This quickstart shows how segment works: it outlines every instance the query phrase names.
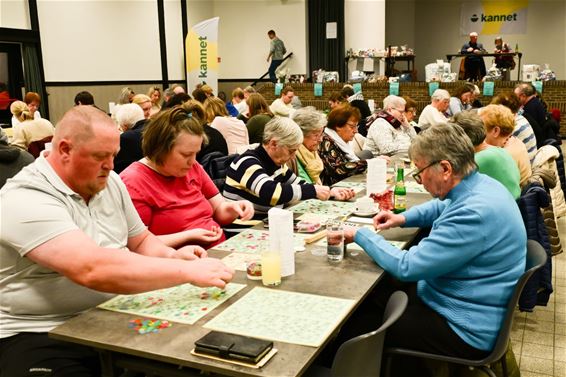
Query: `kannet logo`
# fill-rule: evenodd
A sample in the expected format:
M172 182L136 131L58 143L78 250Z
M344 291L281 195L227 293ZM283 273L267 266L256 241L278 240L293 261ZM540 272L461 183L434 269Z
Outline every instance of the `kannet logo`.
M470 19L474 23L478 21L483 22L481 23L488 22L506 22L517 21L517 13L510 14L492 15L486 15L482 13L478 18L478 14L473 14Z

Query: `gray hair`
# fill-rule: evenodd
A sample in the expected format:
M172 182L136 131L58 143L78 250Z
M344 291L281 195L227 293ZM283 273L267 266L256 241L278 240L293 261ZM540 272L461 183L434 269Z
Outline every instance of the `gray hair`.
M322 112L317 110L314 107L310 106L308 107L302 108L294 112L291 119L297 123L302 130L303 136L307 136L310 132L318 131L326 126L327 122L327 118Z
M173 97L171 96L175 95L174 90L172 88L168 88L163 91L163 96L165 100L165 96L167 98Z
M532 84L527 82L522 82L524 83L520 83L515 86L515 89L518 89L520 93L521 93L528 97L533 95L537 93L536 89Z
M471 141L466 135L463 129L459 125L442 123L430 127L417 135L413 140L409 149L409 155L412 160L422 159L429 163L436 161L446 160L450 162L455 175L462 178L472 173L477 167L474 158L474 149Z
M119 126L124 130L130 129L136 122L144 118L144 113L141 107L136 104L132 103L130 104L125 104L118 107L116 114L116 120Z
M303 141L303 134L300 127L298 126L296 122L289 118L285 117L275 117L265 125L263 137L263 144L266 145L272 140L276 140L279 146L295 147L301 145Z
M486 134L483 122L476 111L462 111L462 112L455 114L451 119L449 124L456 124L460 126L464 131L470 139L474 147L480 145L485 140Z
M128 87L124 87L121 91L117 102L119 103L117 104L125 104L130 103L129 98L130 95L135 94L133 90L132 89Z
M254 87L252 86L248 86L244 88L243 91L251 94L252 93L256 93L256 91Z
M441 101L446 99L450 99L450 95L448 91L444 89L436 89L433 93L431 97L432 102L433 101L438 100L436 101Z
M383 99L383 108L386 109L392 108L405 107L406 105L406 100L401 97L394 95L389 95Z

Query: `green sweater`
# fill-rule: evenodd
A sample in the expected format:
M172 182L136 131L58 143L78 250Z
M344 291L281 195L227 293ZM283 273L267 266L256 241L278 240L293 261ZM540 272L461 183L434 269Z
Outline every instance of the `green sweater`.
M521 193L520 184L520 173L517 165L509 153L505 149L497 147L490 147L475 154L475 160L479 168L479 172L487 175L498 181L506 187L512 195L514 199L518 199Z

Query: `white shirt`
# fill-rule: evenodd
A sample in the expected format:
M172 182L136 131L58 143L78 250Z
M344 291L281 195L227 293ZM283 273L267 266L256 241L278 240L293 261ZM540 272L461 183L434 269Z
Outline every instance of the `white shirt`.
M430 104L423 109L419 118L418 125L423 131L432 125L443 123L446 123L448 119L437 109Z
M274 100L272 104L270 105L270 109L275 116L290 117L294 112L295 111L291 104L292 103L286 104L285 104L281 98L277 98L279 99Z
M378 118L370 126L364 146L364 150L370 150L375 156L382 155L387 155L389 156L400 153L407 153L412 140L416 136L416 132L411 125L405 126L402 125L396 129L388 122L382 118Z

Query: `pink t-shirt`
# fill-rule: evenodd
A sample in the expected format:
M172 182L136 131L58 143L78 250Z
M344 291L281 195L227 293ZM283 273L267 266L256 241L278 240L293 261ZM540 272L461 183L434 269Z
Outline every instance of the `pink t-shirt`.
M136 209L142 220L148 227L151 232L157 235L176 233L184 230L198 228L209 229L213 226L220 226L213 220L213 210L208 200L219 193L217 188L201 166L196 161L185 177L181 178L163 176L141 162L134 162L119 175L127 188ZM225 239L224 235L215 244L221 242Z

